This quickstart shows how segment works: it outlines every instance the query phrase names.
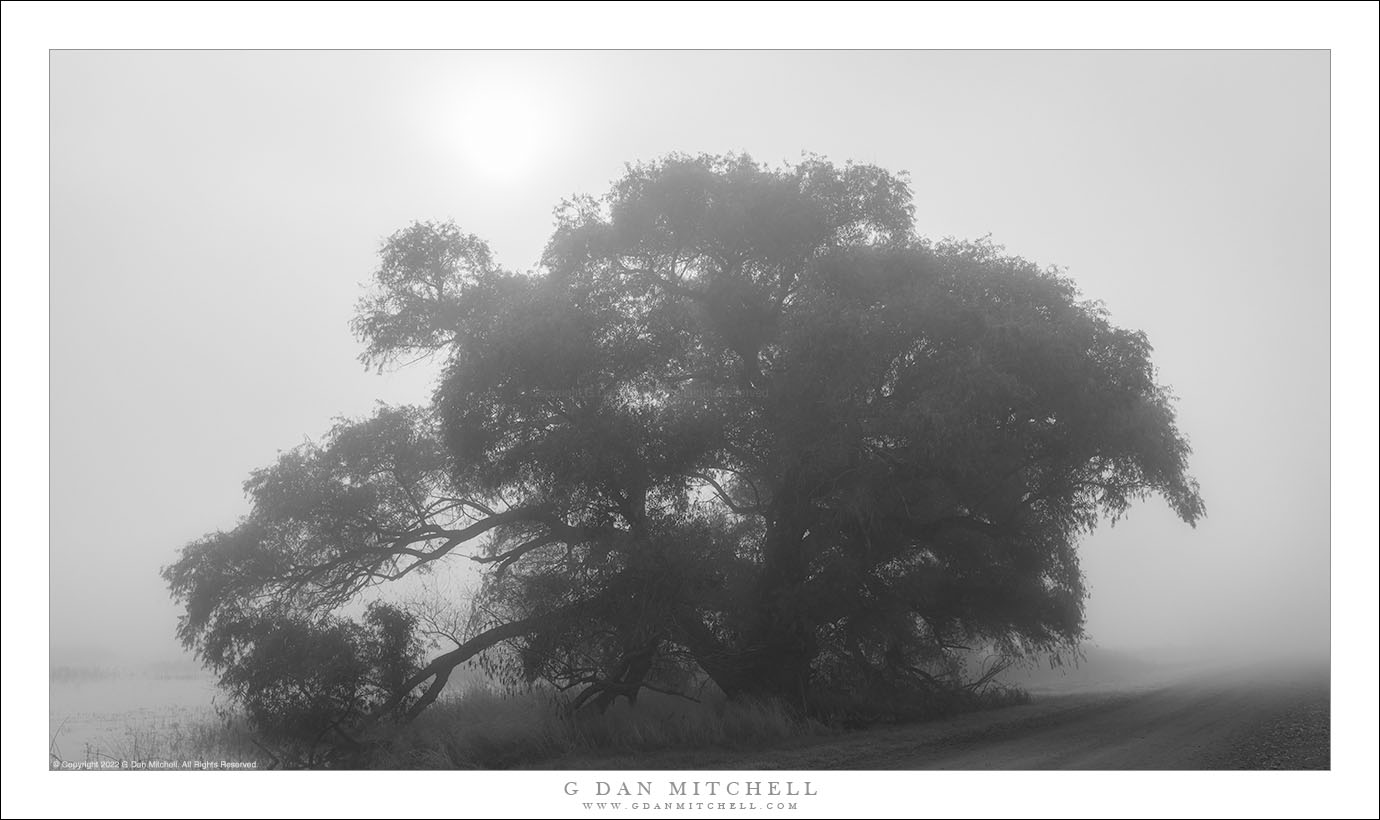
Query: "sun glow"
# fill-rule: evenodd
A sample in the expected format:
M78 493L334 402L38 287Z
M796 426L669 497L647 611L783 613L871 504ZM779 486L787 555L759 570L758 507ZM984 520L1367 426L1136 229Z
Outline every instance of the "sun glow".
M457 124L459 147L467 168L477 175L492 181L510 182L519 180L536 171L549 158L556 143L554 102L541 92L535 84L499 81L478 83L465 95Z

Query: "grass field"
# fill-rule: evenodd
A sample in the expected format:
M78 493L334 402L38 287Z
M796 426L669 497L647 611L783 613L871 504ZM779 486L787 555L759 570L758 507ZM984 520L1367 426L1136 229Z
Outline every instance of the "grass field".
M729 701L712 688L697 701L649 692L633 707L621 700L603 713L587 710L572 715L555 691L540 689L508 694L473 678L446 695L409 725L384 725L368 739L368 749L349 763L353 766L396 769L598 768L597 760L632 757L675 750L692 763L701 749L706 759L728 753L767 749L805 739L842 735L859 726L856 716L824 722L798 716L777 701ZM83 769L220 768L271 768L287 765L257 743L249 727L230 710L217 707L214 683L203 675L157 676L112 670L66 670L51 674L50 761L53 768ZM1023 692L1000 688L961 707L951 703L933 717L970 709L1023 702Z

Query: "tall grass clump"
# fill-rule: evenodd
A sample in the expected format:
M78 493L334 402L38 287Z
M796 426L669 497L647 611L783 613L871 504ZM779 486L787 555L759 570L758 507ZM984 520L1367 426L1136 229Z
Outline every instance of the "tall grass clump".
M729 700L715 690L696 700L645 692L634 706L620 700L603 712L588 709L572 712L564 694L540 687L511 695L477 683L454 696L442 700L410 724L393 727L374 745L372 755L363 765L386 768L506 768L535 764L566 756L594 757L690 748L756 748L796 737L829 734L836 730L810 718L800 717L778 701Z

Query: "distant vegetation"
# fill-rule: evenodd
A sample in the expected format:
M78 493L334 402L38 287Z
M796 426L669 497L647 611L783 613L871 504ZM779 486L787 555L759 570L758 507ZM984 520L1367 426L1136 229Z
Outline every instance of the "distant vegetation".
M126 669L114 666L56 666L50 668L50 681L55 682L89 681L122 676L128 673Z
M134 665L56 665L50 667L50 682L74 682L133 676L157 679L199 678L205 676L205 670L193 663L185 661L167 661Z

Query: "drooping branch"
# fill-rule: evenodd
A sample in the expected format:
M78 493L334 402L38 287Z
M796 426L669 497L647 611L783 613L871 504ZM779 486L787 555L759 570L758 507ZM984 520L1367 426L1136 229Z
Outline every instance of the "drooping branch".
M452 672L456 667L501 642L523 636L575 615L587 605L584 601L541 614L506 623L489 629L470 639L456 648L437 657L403 683L395 693L368 717L367 722L374 723L399 706L412 691L430 679L435 679L424 694L408 711L405 719L410 720L436 700Z
M396 580L446 556L456 548L501 526L514 524L535 523L547 526L551 532L537 543L530 543L495 558L474 558L482 562L515 560L526 552L548 543L586 538L590 534L583 528L571 526L550 513L545 507L528 506L490 513L487 517L461 529L452 529L429 525L399 533L387 532L392 541L382 546L366 546L346 551L322 563L295 566L284 573L283 586L288 589L300 589L310 584L334 586L342 581L330 578L333 572L344 570L348 580ZM398 558L416 559L396 571L384 572L379 570L389 561ZM429 549L419 549L416 545L432 543L442 539L441 544Z
M758 506L742 506L734 502L725 488L717 481L709 475L701 473L690 473L689 477L697 479L706 483L714 490L718 498L733 512L740 515L760 515L762 511Z
M524 555L532 551L551 544L560 542L561 539L553 534L548 534L529 540L518 546L497 555L489 556L472 556L471 560L481 563L498 563L496 570L500 575L510 566Z

